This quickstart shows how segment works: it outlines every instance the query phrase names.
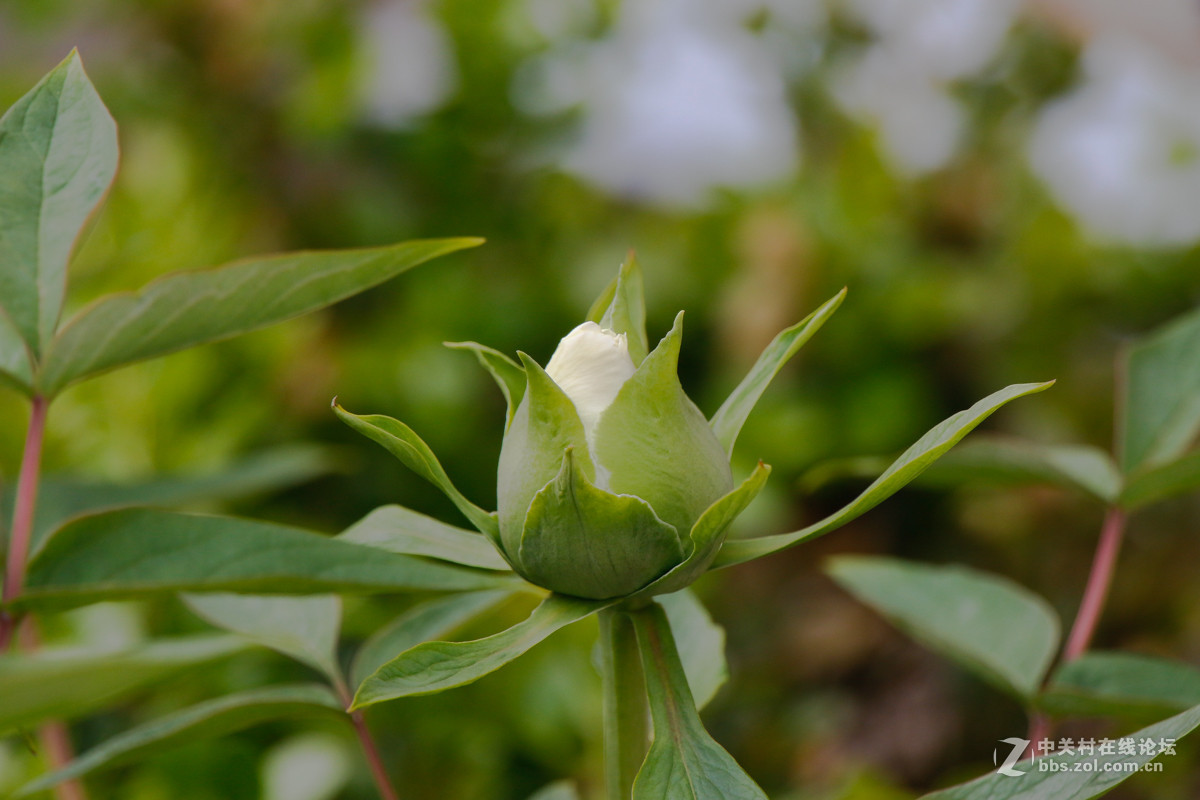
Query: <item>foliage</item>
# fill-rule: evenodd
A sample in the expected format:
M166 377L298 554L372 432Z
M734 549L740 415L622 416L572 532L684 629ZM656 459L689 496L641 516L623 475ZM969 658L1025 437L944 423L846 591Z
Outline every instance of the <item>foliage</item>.
M575 2L547 18L533 2L409 4L442 29L457 77L441 106L395 124L363 114L368 10L390 3L219 8L209 3L76 5L18 0L1 11L0 105L15 103L75 39L120 124L121 167L100 215L91 213L117 164L98 159L86 185L38 208L64 212L54 249L2 262L35 266L0 286L0 307L20 297L20 328L0 312L0 502L10 518L30 391L54 390L32 552L56 560L52 530L84 532L131 504L187 509L165 526L174 547L194 521L308 543L337 530L343 542L312 549L306 591L333 592L343 566L361 589L343 599L336 662L352 688L394 656L427 640L482 641L528 617L535 600L505 566L488 540L462 528L455 506L336 422L328 400L405 420L476 509L494 508L495 467L505 427L523 398L524 374L506 354L521 348L542 363L632 244L648 269L645 315L611 324L663 333L679 307L689 310L679 382L706 413L739 394L759 407L719 436L744 487L709 529L726 537L720 561L686 592L662 595L695 702L715 692L702 723L771 796L904 797L990 770L997 740L1023 731L1014 702L985 668L983 682L952 680L922 650L887 632L819 573L827 553L844 550L901 556L896 572L958 578L980 574L924 564L971 563L1067 624L1077 606L1102 507L1118 506L1133 520L1094 652L1057 668L1021 702L1027 710L1055 715L1069 736L1139 729L1195 705L1191 653L1196 465L1186 337L1196 300L1195 247L1130 247L1089 237L1031 172L1026 145L1041 114L1087 79L1085 24L1064 35L1046 18L1018 24L984 70L965 78L939 77L963 115L958 156L916 180L889 165L885 136L849 121L831 87L877 34L843 7L818 32L765 6L737 24L764 42L785 43L790 104L800 115L801 169L762 188L716 193L701 206L655 206L638 197L615 200L588 180L548 166L589 110L540 118L526 105L540 64L581 63L625 23L618 6ZM289 597L252 596L213 619L285 629L299 662L227 638L229 653L180 678L173 667L77 708L70 729L96 796L156 798L260 797L267 782L255 773L297 730L325 732L350 746L354 733L336 708L309 715L283 695L314 680L311 661L329 666L327 625L309 642L303 618L255 613ZM366 713L406 797L593 796L599 783L599 693L587 653L595 631L587 621L559 630L500 671L455 691L372 706ZM136 302L172 311L172 292L192 292L163 273L230 263L252 252L349 248L459 232L487 235L489 246L284 325L165 355L178 339L117 335L122 354L102 341ZM202 623L172 595L208 579L195 570L167 589L143 572L135 601L58 611L31 572L29 597L48 643L38 657L125 658L200 632ZM1055 376L1055 390L1007 408L989 424L1005 437L972 435L915 478L912 489L863 517L839 516L853 497L834 475L880 476L904 446L998 386ZM847 285L850 297L789 368L766 370L754 360L805 342L770 338ZM727 629L730 683L720 691L719 644L697 657L674 608L698 596ZM1188 794L1195 758L1183 747L1160 775L1135 775L1119 790L1134 798ZM410 595L412 560L466 563L457 580L487 588L429 598ZM0 795L47 772L18 735L0 743ZM849 523L841 534L765 560L731 558L769 546L768 531L821 531L822 519ZM132 595L82 566L76 601ZM271 591L267 572L218 575L209 588ZM196 310L187 342L219 338L222 315ZM1112 353L1131 340L1127 389L1110 393ZM375 796L357 760L342 800ZM111 139L92 100L79 109L96 143ZM472 339L466 346L498 383L440 343ZM1120 447L1105 452L1114 404L1121 410ZM749 367L774 388L734 387ZM270 311L277 296L265 292L243 320ZM4 226L28 223L31 206L6 212ZM221 555L192 542L198 568ZM71 260L71 292L53 290ZM1036 669L1019 665L1012 674L1027 687ZM26 335L48 359L31 365ZM901 621L931 647L938 637ZM122 551L131 560L153 531ZM607 292L588 316L603 319ZM1142 203L1122 195L1125 216ZM89 694L87 676L66 679Z

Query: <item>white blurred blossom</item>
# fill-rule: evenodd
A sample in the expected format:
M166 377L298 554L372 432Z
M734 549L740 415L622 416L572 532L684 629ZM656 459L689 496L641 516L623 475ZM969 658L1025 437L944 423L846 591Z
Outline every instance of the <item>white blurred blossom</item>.
M977 73L990 61L1001 45L1018 9L1018 0L847 0L850 6L869 28L913 70L934 79L951 80Z
M442 26L430 16L425 3L418 0L383 0L366 7L360 25L365 66L361 95L364 115L375 124L391 127L402 128L440 107L455 89L456 75L452 45Z
M885 46L875 46L859 60L836 74L832 84L834 95L845 110L856 116L869 120L878 127L881 143L896 167L907 174L919 174L938 169L952 157L958 146L963 125L963 113L957 102L940 86L914 67L913 63Z
M602 41L571 41L552 50L524 71L515 88L517 102L530 113L553 113L575 107L582 109L581 129L559 161L564 168L613 193L662 204L692 206L703 203L715 187L752 187L791 177L798 160L797 124L788 102L783 66L760 36L745 28L745 18L756 10L771 10L766 2L698 0L643 0L622 5L613 33ZM803 16L779 15L789 25L804 24Z
M1043 15L1073 34L1089 39L1107 38L1113 36L1136 39L1155 51L1184 65L1200 66L1200 4L1193 0L1074 0L1039 0L1036 7Z
M963 112L949 90L949 82L977 74L996 56L1018 11L1018 0L845 0L849 8L874 34L876 38L854 62L844 65L833 80L834 96L846 111L877 126L885 152L902 172L917 174L939 169L953 157L962 133Z
M1185 244L1200 238L1200 67L1172 62L1142 40L1107 35L1090 43L1084 56L1085 80L1074 92L1044 108L1031 142L1031 164L1059 201L1100 237L1147 245Z
M331 800L346 786L352 774L352 761L344 740L330 734L317 732L296 735L271 748L263 760L261 767L264 800Z

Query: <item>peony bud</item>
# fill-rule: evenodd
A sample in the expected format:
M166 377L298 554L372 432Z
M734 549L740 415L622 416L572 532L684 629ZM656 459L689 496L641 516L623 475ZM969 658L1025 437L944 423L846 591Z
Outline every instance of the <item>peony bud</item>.
M531 582L561 593L597 599L630 595L684 561L692 553L691 529L704 512L734 487L726 453L703 415L683 392L676 375L683 315L679 315L669 335L637 366L630 355L626 332L617 333L592 321L578 326L562 340L545 370L521 353L527 386L503 441L498 476L500 545L512 566Z

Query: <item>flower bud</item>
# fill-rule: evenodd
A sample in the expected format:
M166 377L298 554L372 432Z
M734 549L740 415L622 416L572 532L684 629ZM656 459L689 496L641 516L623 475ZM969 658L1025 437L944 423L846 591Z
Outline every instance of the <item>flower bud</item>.
M682 314L669 334L638 366L630 356L626 335L587 321L563 338L545 370L521 353L527 386L503 441L498 478L500 544L513 567L531 582L561 593L599 599L632 594L682 562L691 553L691 528L709 507L734 487L726 454L703 415L681 389L677 374Z

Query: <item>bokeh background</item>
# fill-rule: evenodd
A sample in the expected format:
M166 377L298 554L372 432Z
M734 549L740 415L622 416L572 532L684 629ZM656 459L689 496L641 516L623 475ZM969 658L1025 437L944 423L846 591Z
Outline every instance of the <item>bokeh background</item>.
M662 336L678 308L688 311L681 377L703 410L712 412L774 333L847 285L847 303L772 386L740 438L735 466L744 473L759 457L775 467L770 486L741 524L741 535L791 530L850 499L862 483L804 479L829 458L897 453L934 423L1005 384L1057 378L1056 388L1002 411L986 427L1049 442L1111 443L1114 361L1123 344L1200 301L1200 6L1189 0L628 0L89 0L0 0L0 105L7 107L75 46L120 126L122 170L72 275L71 308L170 271L283 249L365 246L427 236L484 235L487 246L437 261L331 310L235 340L130 368L71 390L52 409L47 472L109 482L217 472L255 453L298 442L323 447L324 474L292 489L212 508L337 532L380 504L396 501L461 525L452 506L391 458L335 421L328 402L402 418L425 437L469 497L492 504L504 401L470 356L441 346L465 338L545 360L633 248L646 270L650 338ZM996 741L1026 730L1016 705L890 629L820 574L832 552L883 552L934 562L962 562L1010 576L1045 596L1071 622L1102 511L1062 489L910 489L828 539L706 578L698 588L727 632L732 679L705 714L710 728L774 798L903 798L989 770ZM594 790L600 776L598 679L590 663L591 631L582 625L556 636L515 665L464 690L379 707L370 716L405 798L523 799L546 782L574 775ZM265 726L93 778L94 796L144 800L372 798L372 790L348 729L304 722ZM1135 518L1098 644L1200 661L1197 503L1188 498ZM303 668L263 652L172 682L73 728L84 748L139 721L220 692L305 676ZM204 627L177 604L108 605L64 616L50 626L58 640L109 646ZM1200 793L1195 757L1184 748L1160 775L1134 777L1114 797L1184 799ZM24 402L0 388L0 476L15 476L26 419ZM413 601L400 596L348 602L346 650ZM23 742L0 742L0 791L34 769Z

